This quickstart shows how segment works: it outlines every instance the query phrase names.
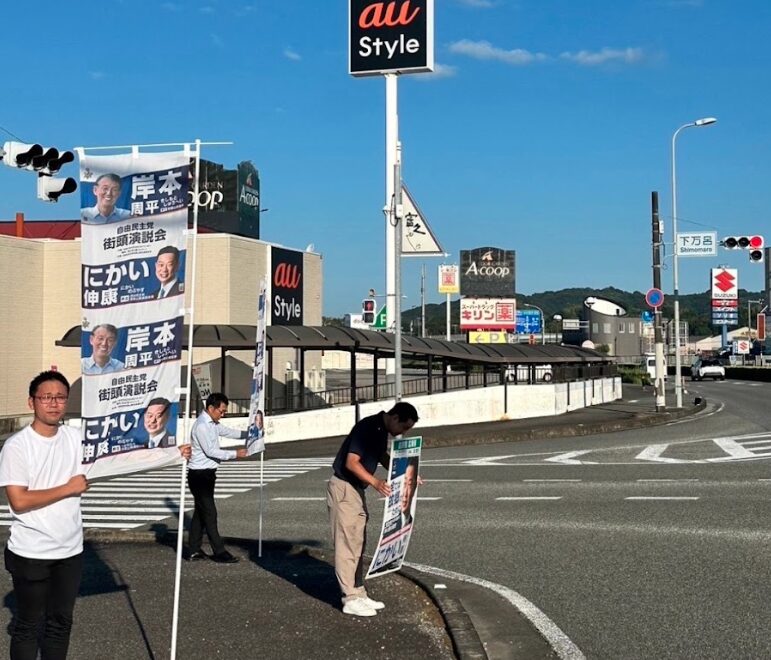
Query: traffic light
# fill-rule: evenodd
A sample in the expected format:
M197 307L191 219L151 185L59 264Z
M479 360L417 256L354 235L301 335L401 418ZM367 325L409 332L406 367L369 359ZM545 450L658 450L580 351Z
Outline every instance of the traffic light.
M369 325L374 325L375 321L376 313L376 301L371 298L367 298L362 301L362 318L363 322Z
M11 141L5 142L0 152L0 160L10 167L38 172L37 193L38 199L48 202L56 202L61 195L74 192L77 188L77 182L71 177L60 179L53 176L66 164L74 161L74 154L70 151L60 151L54 147L44 147L39 144L29 144L18 142Z
M48 202L57 202L60 196L66 194L74 192L77 188L77 182L72 177L62 178L55 177L42 173L38 173L37 194L38 199Z
M744 236L730 236L726 237L721 241L721 245L725 248L731 250L740 249L749 251L749 261L752 263L762 263L764 260L764 241L763 236L757 235L748 235Z

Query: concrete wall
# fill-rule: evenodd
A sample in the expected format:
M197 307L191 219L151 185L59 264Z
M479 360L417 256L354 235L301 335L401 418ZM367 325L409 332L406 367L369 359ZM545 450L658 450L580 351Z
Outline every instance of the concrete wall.
M408 398L418 410L423 426L440 426L554 415L584 407L583 393L587 394L586 405L596 405L622 398L621 378L606 378L572 384L570 407L566 402L567 384L504 385ZM355 421L355 410L352 405L269 417L266 418L267 443L271 443L348 434ZM391 407L389 401L367 403L360 406L360 415L363 417ZM228 417L228 425L241 430L247 427L247 418ZM504 399L504 388L508 388L508 406Z

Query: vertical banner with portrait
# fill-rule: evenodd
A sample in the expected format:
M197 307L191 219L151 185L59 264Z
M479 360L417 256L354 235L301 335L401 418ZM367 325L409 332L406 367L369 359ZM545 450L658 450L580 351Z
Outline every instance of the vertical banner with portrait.
M249 420L246 443L247 455L251 455L265 451L265 421L264 417L265 405L265 361L267 282L264 277L260 284L258 300L258 311L255 355L250 406Z
M391 495L385 500L383 524L380 537L366 579L375 577L398 570L403 564L413 529L416 509L419 467L422 440L421 436L393 440L390 455L389 480Z
M179 459L177 429L184 312L189 156L183 153L138 153L104 156L81 155L80 165L82 260L82 383L83 463L87 465L89 479L148 469L173 462Z

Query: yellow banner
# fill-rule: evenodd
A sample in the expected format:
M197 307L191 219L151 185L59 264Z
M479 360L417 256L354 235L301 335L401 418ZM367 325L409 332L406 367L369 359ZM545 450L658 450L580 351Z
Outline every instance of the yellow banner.
M503 344L508 343L507 332L481 331L470 331L468 342L471 343L498 344Z

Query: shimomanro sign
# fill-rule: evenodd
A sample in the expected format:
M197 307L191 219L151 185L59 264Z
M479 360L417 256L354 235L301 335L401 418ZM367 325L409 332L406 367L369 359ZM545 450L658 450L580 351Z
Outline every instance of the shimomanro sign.
M349 0L349 72L355 76L377 75L386 73L431 72L434 66L433 21L434 0L394 0L384 1L362 0Z
M486 298L462 298L460 302L460 324L461 330L487 330L516 329L516 299Z

